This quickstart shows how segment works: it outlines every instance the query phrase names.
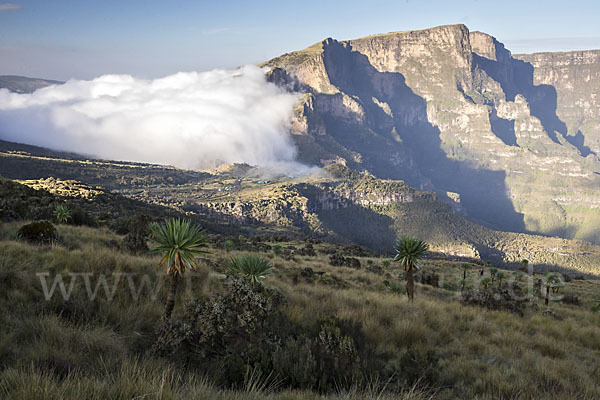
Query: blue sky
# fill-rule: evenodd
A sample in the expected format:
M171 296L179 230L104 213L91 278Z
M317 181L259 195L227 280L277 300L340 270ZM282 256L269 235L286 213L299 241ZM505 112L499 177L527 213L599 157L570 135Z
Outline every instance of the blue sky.
M14 74L65 80L72 77L88 79L106 73L126 73L148 78L167 75L175 72L235 67L240 65L259 62L289 51L300 49L325 38L350 39L376 33L425 28L445 24L464 23L472 30L480 30L493 35L515 53L600 48L600 1L492 1L476 0L442 1L424 0L370 1L306 0L293 2L265 0L259 2L228 0L193 1L189 0L88 0L0 0L0 74Z

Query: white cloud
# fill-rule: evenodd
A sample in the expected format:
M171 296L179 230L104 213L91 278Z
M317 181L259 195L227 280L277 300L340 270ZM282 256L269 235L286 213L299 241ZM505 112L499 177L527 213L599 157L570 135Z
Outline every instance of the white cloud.
M0 90L0 139L97 156L102 158L168 164L186 168L204 168L220 163L244 162L255 165L280 165L284 163L294 163L296 152L288 132L292 110L298 99L296 95L285 92L265 79L264 71L254 66L247 66L237 70L180 73L154 80L140 80L127 75L105 75L89 81L71 80L63 85L44 88L30 94L9 93L6 89Z

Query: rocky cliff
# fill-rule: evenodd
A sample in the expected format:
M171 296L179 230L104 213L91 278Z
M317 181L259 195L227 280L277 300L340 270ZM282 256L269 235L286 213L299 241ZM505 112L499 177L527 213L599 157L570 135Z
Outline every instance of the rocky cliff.
M477 258L518 265L523 259L527 259L542 267L554 268L558 266L594 273L598 273L597 262L600 258L600 247L585 242L523 234L494 231L470 222L456 213L450 206L438 200L435 193L413 189L401 181L377 179L368 173L359 173L339 165L331 165L325 168L330 176L299 182L284 181L267 185L258 190L251 187L231 194L225 198L208 201L189 201L183 209L236 223L249 224L264 223L284 227L295 226L307 234L349 243L359 244L379 252L391 254L397 235L415 235L428 241L434 251L451 256Z
M367 170L381 178L402 179L412 186L437 192L440 198L454 204L460 198L459 208L472 220L499 229L517 232L529 232L600 241L597 225L600 220L600 164L596 153L600 148L597 95L600 51L514 56L492 36L479 32L471 32L462 24L424 30L384 34L346 41L327 39L304 50L283 55L264 64L271 67L270 79L288 89L305 93L292 128L303 161L323 164L342 163L358 170Z

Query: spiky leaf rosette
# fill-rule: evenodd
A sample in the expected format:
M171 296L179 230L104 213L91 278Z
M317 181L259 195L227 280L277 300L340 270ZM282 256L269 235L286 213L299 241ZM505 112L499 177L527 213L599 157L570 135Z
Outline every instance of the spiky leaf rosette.
M404 236L397 240L395 248L397 254L394 259L396 261L400 263L404 270L408 270L411 265L418 269L417 262L421 260L429 249L429 244L413 236Z
M206 245L206 236L199 226L193 225L189 220L185 220L172 218L162 223L154 223L150 224L150 235L149 239L153 245L150 252L164 255L158 267L165 267L168 275L179 277L188 269L193 270L197 267L195 263L194 256L208 252L199 248Z
M271 265L269 261L263 258L253 254L244 255L235 257L228 261L226 266L229 275L234 276L239 275L244 277L250 281L252 285L260 284L260 280L270 273Z
M65 205L57 205L54 210L53 214L55 218L58 223L65 224L69 222L72 218L71 216L71 212L69 207Z

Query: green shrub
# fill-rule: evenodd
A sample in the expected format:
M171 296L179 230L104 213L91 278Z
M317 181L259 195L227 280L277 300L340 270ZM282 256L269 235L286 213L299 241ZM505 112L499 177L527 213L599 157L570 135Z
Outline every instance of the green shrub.
M318 369L319 364L312 352L312 348L314 344L309 338L303 337L297 339L292 337L287 340L282 347L277 348L273 355L273 370L280 376L286 377L287 382L291 387L307 389L316 387L319 380L316 372Z
M510 290L502 287L491 287L487 290L476 292L463 292L462 295L461 300L463 304L475 305L492 310L500 310L512 312L523 316L525 307L527 302L521 290L518 286L514 285ZM490 278L485 278L483 281Z
M439 287L439 282L440 278L439 274L436 273L432 271L424 270L419 270L415 275L415 281L420 283L434 287Z
M459 286L453 283L449 282L445 282L443 285L443 287L445 290L452 291L457 291L459 288Z
M311 328L295 326L285 319L283 311L284 300L280 293L272 289L263 289L258 291L242 279L235 278L230 281L224 293L217 295L210 299L190 302L186 307L182 320L167 322L161 329L153 349L155 354L165 357L193 368L208 371L218 370L220 381L231 387L243 387L247 381L249 372L258 377L266 377L274 373L290 387L328 392L344 387L349 388L362 383L364 378L363 372L368 370L362 358L373 352L367 348L365 336L360 325L353 322L331 318L321 319Z
M399 358L390 362L387 367L388 371L387 374L396 378L400 384L408 387L412 387L416 385L423 387L435 387L439 380L440 373L439 361L441 357L439 353L435 348L427 347L418 347L409 349Z
M161 329L153 352L198 368L207 367L211 362L222 366L221 377L229 385L240 385L244 380L247 366L260 369L267 375L269 371L270 355L274 350L272 340L274 328L282 325L278 322L281 318L279 307L282 299L277 292L270 290L256 291L242 279L235 278L230 281L225 292L206 301L200 300L191 302L187 305L182 321L168 322Z
M361 268L361 263L357 258L351 257L345 257L341 255L336 253L337 254L332 254L329 258L329 264L333 266L344 266L357 269Z
M318 389L324 391L331 390L337 386L350 387L353 385L360 385L363 377L361 370L361 361L357 347L354 338L344 333L335 319L328 319L322 323L317 337L315 349L316 357L319 361L319 369L317 373L319 377Z
M235 243L231 240L226 240L223 245L225 250L228 252L229 252L235 249L236 248Z
M48 244L53 242L57 240L58 236L56 228L48 221L39 221L28 224L22 226L18 231L18 236L24 239L33 243L44 244Z
M123 240L125 247L130 251L135 254L145 253L149 251L148 244L147 246L148 235L150 234L149 225L152 219L148 216L143 214L139 214L130 219L128 230L128 232Z
M388 290L395 294L401 295L405 293L405 286L403 283L397 282L388 282L386 286Z
M594 304L591 309L592 311L596 313L600 313L600 298L596 300L595 300Z

